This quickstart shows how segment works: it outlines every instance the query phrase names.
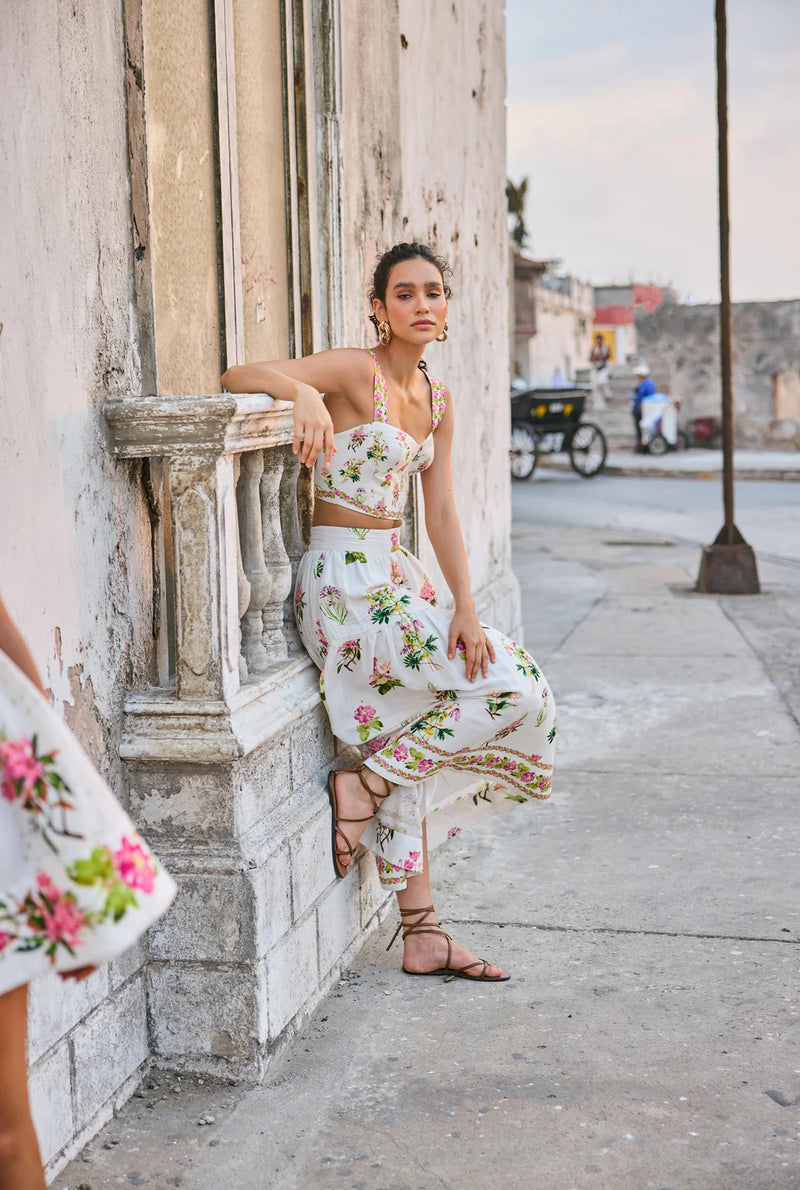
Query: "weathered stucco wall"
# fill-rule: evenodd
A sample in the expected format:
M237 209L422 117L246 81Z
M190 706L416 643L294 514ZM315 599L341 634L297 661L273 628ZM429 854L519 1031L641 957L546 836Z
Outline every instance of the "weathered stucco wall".
M796 418L778 415L791 412L789 401L776 403L775 391L793 392L800 372L800 300L735 304L733 308L733 378L737 445L785 448L794 444L800 447L800 425ZM688 416L720 415L719 314L717 305L685 306L666 302L651 313L637 312L636 325L640 354L655 372L668 378L669 391L683 400L682 412Z
M453 457L454 490L462 521L473 586L485 615L499 617L503 628L516 629L517 599L508 550L510 513L508 459L509 411L507 257L505 181L505 37L503 7L495 3L420 5L413 0L383 6L384 21L375 22L373 5L349 5L344 27L344 182L346 207L348 332L350 342L374 344L374 334L366 322L366 294L377 254L400 240L418 239L447 257L453 270L448 342L432 344L425 357L432 374L448 383L457 415ZM426 564L436 573L431 550L422 542Z
M0 125L0 209L11 216L13 231L0 237L0 504L3 528L2 594L29 641L55 703L119 794L122 790L117 747L122 696L128 687L144 680L148 670L150 530L133 469L114 465L103 446L102 400L138 387L137 341L131 303L130 233L119 5L53 5L44 0L26 4L0 6L0 75L3 79L4 117ZM112 1098L146 1058L146 1024L139 952L135 951L78 986L43 980L33 989L30 1038L34 1106L46 1160L110 1108Z

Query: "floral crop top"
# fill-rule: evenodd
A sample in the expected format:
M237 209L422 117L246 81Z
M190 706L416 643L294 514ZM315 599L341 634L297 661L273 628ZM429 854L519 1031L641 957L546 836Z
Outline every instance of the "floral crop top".
M409 476L430 466L434 456L433 434L441 420L446 406L447 388L430 377L432 416L432 430L421 444L401 429L388 423L386 382L376 354L370 352L375 363L373 398L374 402L374 420L334 434L336 448L329 471L324 471L324 454L319 454L314 471L314 498L352 508L380 519L402 520Z

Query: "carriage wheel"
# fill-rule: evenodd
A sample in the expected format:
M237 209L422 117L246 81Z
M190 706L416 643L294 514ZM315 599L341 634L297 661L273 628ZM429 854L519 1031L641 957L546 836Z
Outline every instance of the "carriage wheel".
M595 476L603 467L606 459L607 447L605 436L599 426L590 422L581 422L573 434L568 446L571 466L581 476L587 478Z
M532 429L527 425L520 423L512 424L510 447L510 467L512 479L520 481L526 480L532 476L536 467L538 452L537 439Z
M649 455L656 456L663 456L669 451L669 445L666 439L662 433L658 432L653 436L648 445Z

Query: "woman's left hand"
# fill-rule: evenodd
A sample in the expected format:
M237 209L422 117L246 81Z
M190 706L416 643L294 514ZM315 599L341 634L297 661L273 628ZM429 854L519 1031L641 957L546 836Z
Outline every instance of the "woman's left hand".
M486 679L490 660L493 664L496 659L495 651L474 611L465 611L456 609L451 624L448 643L448 656L452 661L458 648L463 648L466 654L466 677L472 683L480 671Z

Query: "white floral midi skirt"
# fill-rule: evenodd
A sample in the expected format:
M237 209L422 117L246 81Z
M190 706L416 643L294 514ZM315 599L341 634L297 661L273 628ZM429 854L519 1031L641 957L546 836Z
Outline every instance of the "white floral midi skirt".
M177 891L173 881L156 860L70 731L26 676L0 650L0 995L52 970L61 972L104 963L124 952L168 907Z
M294 599L297 623L305 647L320 669L320 687L334 734L345 743L359 747L368 767L398 786L382 803L360 841L376 853L380 882L395 889L405 887L407 876L422 872L422 827L425 820L431 847L495 812L550 795L556 722L555 705L543 677L531 656L502 633L483 625L497 653L487 678L466 679L464 652L448 660L447 647L452 612L438 608L435 591L419 560L400 545L396 530L315 526L299 567Z

